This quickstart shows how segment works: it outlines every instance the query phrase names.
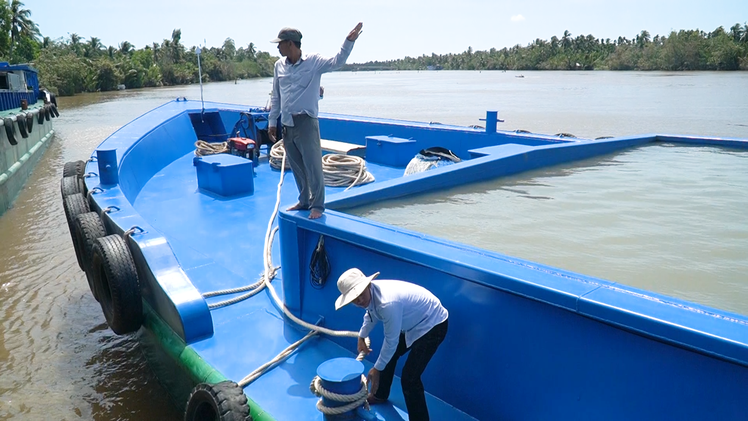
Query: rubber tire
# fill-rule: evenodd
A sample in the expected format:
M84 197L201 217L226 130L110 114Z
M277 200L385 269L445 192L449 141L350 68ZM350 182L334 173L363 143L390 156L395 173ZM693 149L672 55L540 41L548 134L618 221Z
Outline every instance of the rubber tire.
M8 140L11 145L17 145L17 141L15 138L15 131L12 119L8 118L3 118L3 122Z
M86 193L85 184L82 178L76 175L70 176L64 176L61 180L60 190L63 198L76 193L85 195Z
M137 271L132 257L124 239L118 235L114 234L97 239L94 245L91 266L91 272L95 289L106 320L112 331L120 335L138 331L143 321L142 301Z
M30 113L29 112L26 116L26 128L28 133L32 133L32 131L34 123L34 118L32 114Z
M250 408L247 402L247 398L242 389L237 383L230 381L225 381L213 385L202 383L197 385L193 390L188 400L185 412L185 421L253 421L250 412Z
M27 138L30 136L29 135L26 129L26 124L25 119L20 117L20 113L16 118L16 123L18 124L18 128L22 138Z
M41 125L44 123L44 114L42 110L43 109L39 109L37 115L37 122L40 126Z
M93 281L93 276L91 272L91 266L93 254L93 249L97 239L106 236L106 231L99 215L95 212L89 212L80 214L75 217L75 236L80 249L81 259L90 289L95 299L99 302L98 294Z
M77 161L71 161L64 164L63 171L63 177L74 176L78 176L79 178L83 178L85 171L86 162L79 160Z
M42 109L44 113L44 117L46 121L50 121L50 114L49 107L45 105Z
M52 117L59 117L59 113L55 104L50 104L50 110L51 110L53 114Z
M90 212L90 209L88 203L83 195L78 193L65 197L63 201L63 208L65 213L68 226L79 267L83 270L86 270L82 260L81 250L81 246L77 241L75 233L75 218L77 215Z

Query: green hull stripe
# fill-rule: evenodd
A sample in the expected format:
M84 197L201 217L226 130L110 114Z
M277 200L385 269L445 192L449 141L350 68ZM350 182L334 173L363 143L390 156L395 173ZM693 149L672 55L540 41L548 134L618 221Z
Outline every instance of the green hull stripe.
M190 375L195 383L204 383L213 384L228 380L225 376L204 360L190 347L186 346L182 339L156 314L147 302L143 299L145 318L144 327L150 330L155 334L166 353L181 367ZM248 397L248 401L254 421L276 421L273 417L260 408L258 404Z

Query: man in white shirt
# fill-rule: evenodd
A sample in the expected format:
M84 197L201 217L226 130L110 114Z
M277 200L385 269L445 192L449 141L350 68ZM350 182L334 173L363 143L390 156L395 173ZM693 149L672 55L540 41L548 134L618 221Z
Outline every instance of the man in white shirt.
M301 32L293 28L283 28L272 42L277 43L281 57L275 64L268 132L271 141L275 142L277 137L277 118L282 117L284 147L300 194L298 203L286 210L310 210L309 219L320 218L324 211L325 189L321 158L321 150L318 118L318 102L320 98L320 81L322 73L333 71L344 65L362 28L362 23L358 23L348 35L340 51L335 57L325 58L318 54L302 55L301 46Z
M445 337L448 329L448 312L434 295L423 287L403 281L389 280L372 281L380 272L367 277L358 268L352 268L343 273L337 283L340 294L335 304L337 310L350 303L366 310L362 327L359 332L358 351L368 355L371 351L364 342L378 321L384 322L384 342L378 358L367 377L371 388L368 398L369 403L381 403L388 399L395 370L399 357L410 351L408 358L402 370L401 383L410 421L428 421L429 418L421 376L430 360Z

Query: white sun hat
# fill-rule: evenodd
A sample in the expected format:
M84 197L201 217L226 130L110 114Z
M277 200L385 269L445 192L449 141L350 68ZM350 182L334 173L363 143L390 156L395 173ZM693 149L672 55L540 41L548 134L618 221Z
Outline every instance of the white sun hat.
M342 274L337 281L338 290L342 293L337 299L335 303L336 311L353 301L363 292L373 279L379 275L379 271L367 277L357 268L351 268Z

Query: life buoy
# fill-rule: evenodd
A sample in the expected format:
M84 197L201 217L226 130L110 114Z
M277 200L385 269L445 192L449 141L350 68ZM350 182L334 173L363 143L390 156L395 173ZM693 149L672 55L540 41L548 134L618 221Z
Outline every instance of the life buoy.
M80 251L82 247L78 244L78 240L75 234L75 217L80 214L86 213L90 211L89 205L84 196L80 193L77 193L66 196L63 200L63 206L70 233L79 267L83 270L85 269Z
M93 249L97 239L106 236L106 231L102 222L99 216L96 212L89 212L80 214L75 217L74 234L77 240L77 244L80 249L75 251L80 254L90 289L94 298L98 301L98 294L93 281L93 276L91 272L91 264L93 253Z
M31 113L27 113L29 114L26 114L26 128L28 133L31 133L33 128L34 120L33 116Z
M98 238L94 244L90 270L92 275L93 287L97 293L102 310L109 326L117 334L124 334L136 331L142 324L143 319L141 294L137 272L133 259L125 241L121 236L115 234Z
M213 385L202 383L197 385L192 391L188 400L185 413L185 421L201 421L205 420L228 421L252 421L249 406L247 402L247 398L242 389L237 383L230 381L225 381Z
M9 118L5 118L4 117L3 122L8 140L11 145L17 145L17 141L15 138L14 134L15 130L14 129L13 120Z

